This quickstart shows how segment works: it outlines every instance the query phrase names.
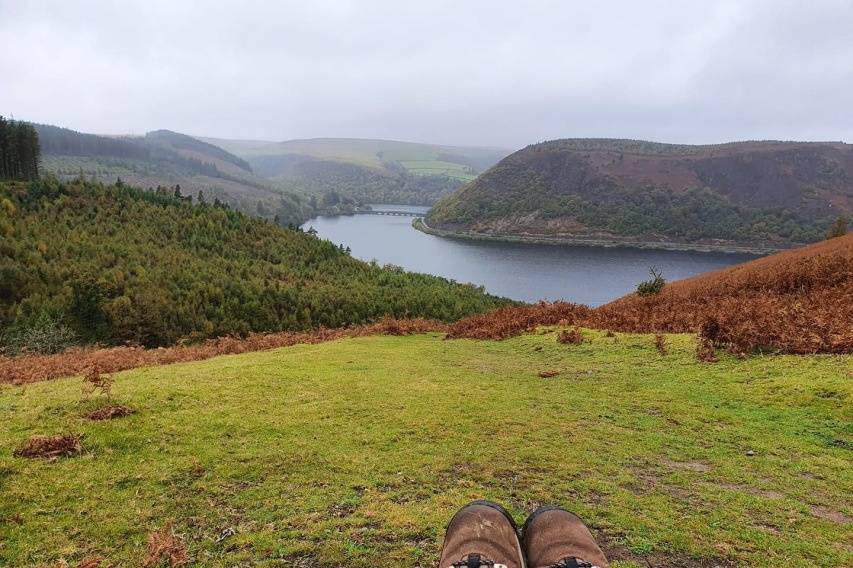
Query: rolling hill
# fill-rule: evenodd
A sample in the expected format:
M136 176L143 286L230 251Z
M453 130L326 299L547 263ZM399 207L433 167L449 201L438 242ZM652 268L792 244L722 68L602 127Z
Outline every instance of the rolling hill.
M426 219L428 227L452 235L488 238L524 238L555 242L582 242L697 247L748 247L771 250L821 239L836 216L853 213L853 146L840 143L746 142L704 146L673 145L629 140L589 139L563 139L531 145L513 154L453 194L438 202Z
M376 320L384 316L419 317L452 320L509 302L483 293L482 288L355 260L341 247L307 234L244 215L218 203L196 203L165 188L149 192L122 184L110 185L78 180L63 183L50 178L28 183L0 182L0 335L11 352L23 350L57 351L78 340L83 343L169 345L178 341L268 331L338 327Z
M197 196L201 191L210 201L217 199L245 212L270 219L277 218L281 224L300 224L321 210L322 204L310 203L306 197L294 191L289 191L253 173L250 164L218 147L185 135L165 130L154 131L142 136L103 136L84 133L49 125L35 124L42 152L41 168L43 172L53 174L66 181L80 176L108 183L121 179L124 183L145 188L180 186L182 194Z
M248 141L202 138L246 160L258 175L277 180L286 187L293 187L315 194L332 191L365 203L433 204L440 197L456 189L507 155L510 151L496 148L446 146L373 139L324 138L293 140L282 142Z

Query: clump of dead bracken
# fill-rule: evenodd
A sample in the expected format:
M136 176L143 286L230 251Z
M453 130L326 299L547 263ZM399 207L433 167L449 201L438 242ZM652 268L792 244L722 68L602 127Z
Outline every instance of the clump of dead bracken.
M557 336L557 342L562 344L579 345L583 343L583 334L579 328L575 327L570 329L560 331Z
M174 533L174 520L168 519L162 528L148 534L146 554L143 564L143 568L151 568L165 564L170 567L175 567L187 565L189 561L186 545L183 540Z
M97 393L104 396L109 399L111 397L114 380L110 375L103 374L97 366L93 366L83 377L82 392L85 399Z
M82 441L82 436L77 434L61 434L52 436L38 435L34 436L19 446L13 453L14 457L31 458L40 458L53 460L62 457L68 457L80 454L83 450Z
M541 378L550 378L558 376L561 372L557 370L544 370L538 372L538 376Z

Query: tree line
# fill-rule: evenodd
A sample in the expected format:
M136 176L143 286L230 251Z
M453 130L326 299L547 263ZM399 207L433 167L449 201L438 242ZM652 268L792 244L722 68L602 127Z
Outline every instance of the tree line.
M0 179L13 180L34 180L38 178L39 172L40 148L38 135L34 127L29 123L7 119L0 115Z

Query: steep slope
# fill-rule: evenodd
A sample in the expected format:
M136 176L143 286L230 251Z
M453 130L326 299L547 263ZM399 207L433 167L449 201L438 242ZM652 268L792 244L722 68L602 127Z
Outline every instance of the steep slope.
M204 140L221 147L245 159L258 175L277 180L306 192L316 194L332 191L363 202L388 202L414 204L432 204L440 197L458 188L495 163L510 151L494 148L445 146L373 139L318 138L280 142L246 141L205 138Z
M222 205L197 204L163 189L152 192L121 185L107 186L91 182L62 183L49 179L30 184L0 183L0 326L0 333L14 352L23 347L52 349L55 337L59 343L71 332L83 341L116 344L128 342L150 346L167 345L182 339L197 339L258 331L294 330L342 326L371 321L386 315L451 320L507 303L475 287L358 261L330 242L238 213Z
M569 139L534 144L508 157L456 193L438 202L426 220L433 229L486 237L536 237L558 241L589 240L622 243L739 245L776 248L822 239L833 218L853 211L853 146L837 143L746 142L707 146L670 145L627 140Z

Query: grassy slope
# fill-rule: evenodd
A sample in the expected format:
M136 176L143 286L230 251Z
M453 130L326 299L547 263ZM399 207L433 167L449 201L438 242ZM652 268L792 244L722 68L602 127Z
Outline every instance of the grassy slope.
M789 560L828 566L851 565L851 526L851 356L762 357L740 360L727 356L714 365L696 363L691 336L669 336L670 355L657 354L651 337L585 332L593 341L580 346L558 345L552 332L496 342L442 341L437 335L362 338L120 373L114 391L117 401L137 408L137 415L112 422L89 423L79 416L98 402L81 402L79 378L0 390L0 448L0 565L26 566L99 554L123 565L139 565L147 533L172 516L198 565L397 566L434 565L444 525L456 507L470 499L484 496L505 503L519 519L539 503L560 503L581 513L609 542L620 566L646 566L641 557L657 558L655 565L687 565L688 557L724 559L741 565L778 566ZM12 458L11 449L33 434L85 433L86 455L50 463ZM227 526L238 534L219 545L213 540ZM559 369L557 378L539 379L537 371Z

